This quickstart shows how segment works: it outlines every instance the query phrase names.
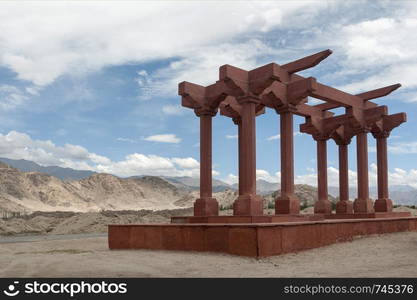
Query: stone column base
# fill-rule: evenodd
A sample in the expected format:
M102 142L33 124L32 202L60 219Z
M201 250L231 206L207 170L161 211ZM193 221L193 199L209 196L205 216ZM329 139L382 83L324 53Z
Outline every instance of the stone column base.
M319 200L315 202L314 207L314 213L317 214L331 214L332 210L331 202L328 200Z
M377 199L374 204L375 213L376 212L392 212L393 206L392 200L390 199L385 198L383 199Z
M275 214L299 214L300 210L300 205L298 197L294 195L287 195L285 196L280 196L275 199Z
M253 215L257 216L259 215L263 215L263 200L260 196L256 195L239 195L239 196L235 201L233 205L233 214L236 215L243 215L248 216Z
M373 201L370 199L355 199L354 204L353 202L354 213L372 213L376 212L374 210Z
M348 200L340 200L342 201L338 201L336 205L336 214L353 214L354 210L353 209L353 202Z
M194 203L194 216L218 216L219 214L219 206L217 200L214 198L209 197L207 198L201 198L197 199Z

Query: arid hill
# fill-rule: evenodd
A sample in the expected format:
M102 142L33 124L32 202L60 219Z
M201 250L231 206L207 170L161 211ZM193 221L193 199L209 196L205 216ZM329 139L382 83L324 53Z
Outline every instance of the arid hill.
M316 201L317 201L318 195L317 188L309 185L303 184L296 184L295 187L295 194L300 200L300 206L303 207L313 206ZM280 195L280 190L277 191L272 193L264 197L265 199L268 203L272 203L277 196ZM337 202L337 198L333 197L329 193L328 198L330 202L335 203Z
M173 203L179 201L186 202L191 197L190 193L177 188L159 177L146 177L130 179L124 179L108 174L95 174L85 179L73 181L63 181L47 174L35 172L21 172L0 162L0 211L69 211L82 212L106 210L174 209L179 207Z
M5 164L0 162L0 211L26 212L41 211L56 211L95 212L105 210L138 210L145 209L154 210L175 209L192 207L194 200L199 196L197 190L192 190L179 187L162 178L153 176L147 176L127 178L121 178L108 174L95 174L80 180L64 181L45 173L33 172L21 172ZM296 185L296 192L304 206L312 205L316 198L317 192L316 188L305 185ZM230 189L226 189L213 194L222 208L231 208L234 200L239 196L237 191ZM265 207L270 206L277 192L264 196L265 202Z

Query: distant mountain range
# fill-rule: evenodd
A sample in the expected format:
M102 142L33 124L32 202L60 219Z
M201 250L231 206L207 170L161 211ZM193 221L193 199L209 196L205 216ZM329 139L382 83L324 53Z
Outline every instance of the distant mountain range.
M86 170L77 170L69 168L64 168L57 166L49 166L45 167L38 164L34 162L22 159L16 160L5 158L0 158L0 162L4 162L8 165L13 167L20 171L25 172L39 172L48 174L62 180L77 180L85 178L97 173L92 171Z
M45 173L35 172L22 172L0 161L0 211L71 211L82 212L106 210L133 210L148 209L152 210L173 209L192 206L195 197L192 193L180 190L168 182L158 177L147 176L140 178L121 178L108 174L94 174L86 178L78 180L64 181Z
M195 200L199 197L199 193L194 183L189 178L171 179L177 182L176 186L166 179L154 176L145 176L126 178L121 178L108 174L95 174L79 180L61 180L48 174L39 172L22 172L0 161L0 215L6 212L60 211L91 212L105 210L138 210L142 209L155 210L186 208L191 208ZM296 185L295 192L303 206L312 206L317 199L317 188L305 185ZM218 200L220 207L231 208L238 195L236 190L230 188L212 194ZM264 196L264 207L269 207L273 204L278 191ZM329 197L331 201L335 201L334 197ZM186 182L190 187L181 182Z
M45 167L28 160L16 160L4 158L0 158L0 162L3 162L22 172L37 172L44 173L65 181L76 180L82 180L98 173L88 170L77 170L69 168L64 168L56 166L51 166ZM395 185L390 187L390 196L393 201L398 204L413 205L417 204L417 189L407 185ZM183 191L194 192L199 190L199 178L187 177L179 177L161 176L161 178L175 187L179 190ZM261 195L269 195L280 189L279 183L273 183L260 179L257 182L257 193ZM238 188L238 184L229 184L220 180L213 178L213 193L225 192L229 190L236 191ZM328 189L330 195L337 197L340 189L336 187L329 186ZM370 195L373 199L377 198L377 191L376 187L370 187ZM357 194L357 189L352 186L349 190L351 199L355 198ZM137 178L150 177L145 175L141 176L133 176L128 178L133 179Z

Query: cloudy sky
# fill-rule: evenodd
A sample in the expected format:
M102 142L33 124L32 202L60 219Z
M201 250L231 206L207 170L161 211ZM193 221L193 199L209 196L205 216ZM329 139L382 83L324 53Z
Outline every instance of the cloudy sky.
M306 76L314 76L321 82L354 93L400 82L403 87L388 97L375 101L389 106L390 113L407 112L409 121L393 132L389 142L389 161L391 184L409 184L417 187L417 39L417 1L319 1L239 2L235 1L151 2L118 1L92 2L77 1L73 2L0 2L0 157L31 160L43 165L52 165L105 172L121 176L141 175L199 176L199 123L193 112L179 106L180 100L177 94L177 84L184 80L200 84L210 84L217 80L219 66L227 63L242 68L249 69L271 62L281 64L328 48L334 51L330 57L313 69L301 73ZM257 119L257 177L271 181L279 181L279 120L275 112L269 110ZM235 183L237 170L236 128L230 119L218 115L213 122L213 160L215 177ZM315 184L316 148L311 136L295 133L296 182ZM337 185L337 147L329 141L329 185ZM375 185L375 142L369 135L370 185ZM356 171L355 141L350 146L350 180L354 183ZM296 131L303 119L298 117L295 121Z

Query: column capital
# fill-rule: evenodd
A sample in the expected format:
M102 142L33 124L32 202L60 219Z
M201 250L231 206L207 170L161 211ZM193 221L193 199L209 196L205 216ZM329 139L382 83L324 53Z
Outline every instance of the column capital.
M381 130L383 131L373 132L372 133L373 137L377 139L382 138L388 138L390 135L390 131L386 130Z
M242 96L236 97L236 101L240 104L249 103L260 104L261 102L261 98L258 96L251 94L247 94Z
M217 109L205 108L198 108L194 109L194 111L197 117L206 116L210 116L212 117L216 115L217 113Z
M286 104L288 105L283 105L276 108L275 109L278 114L287 113L295 113L297 110L296 106L291 104Z
M317 141L328 141L326 140L330 139L330 134L319 133L315 133L312 135L314 140Z
M355 128L354 131L355 135L363 133L367 133L366 134L370 132L371 132L371 128L367 126L361 126L363 127Z
M346 146L350 144L351 142L351 138L347 139L334 139L335 143L339 146Z
M236 117L232 118L232 119L235 125L240 125L242 121L241 117Z

